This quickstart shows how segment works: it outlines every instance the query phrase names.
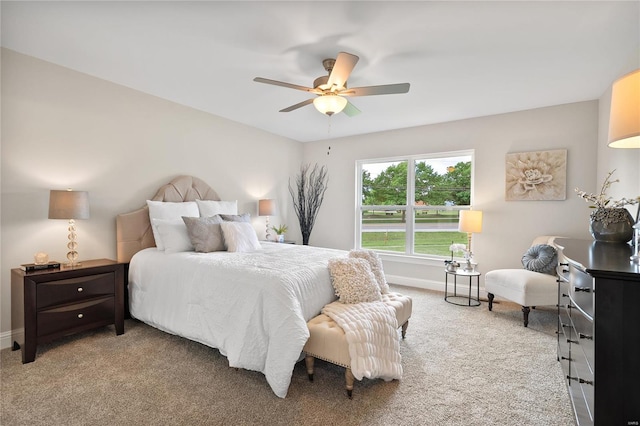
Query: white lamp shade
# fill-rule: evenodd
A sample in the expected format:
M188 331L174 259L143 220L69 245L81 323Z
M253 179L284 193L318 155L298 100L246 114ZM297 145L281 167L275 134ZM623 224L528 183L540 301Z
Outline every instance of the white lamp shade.
M473 233L478 233L482 231L482 211L474 210L461 210L460 212L458 229L460 232Z
M609 126L608 145L614 148L640 148L640 69L639 69L618 79L613 85L612 90L610 116Z
M90 215L89 201L88 192L84 191L60 190L50 190L49 210L48 219L88 219Z
M271 216L275 215L276 211L276 205L275 200L271 199L261 199L263 200L259 200L258 211L259 216Z
M341 96L333 94L326 94L328 95L317 96L313 101L315 108L320 112L327 115L332 115L340 112L346 107L347 103L347 99Z

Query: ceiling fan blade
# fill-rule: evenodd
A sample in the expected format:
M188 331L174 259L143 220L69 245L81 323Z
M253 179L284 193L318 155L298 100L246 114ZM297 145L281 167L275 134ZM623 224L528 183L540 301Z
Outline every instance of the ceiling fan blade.
M409 91L410 85L409 83L399 83L401 84L396 84L373 86L367 86L363 87L351 88L339 92L340 95L349 96L367 96L374 95L397 94L406 93Z
M340 52L337 57L334 65L328 79L327 84L331 87L335 86L339 89L344 88L347 81L352 71L359 59L359 57L345 52Z
M289 112L297 109L310 104L313 103L314 98L311 98L291 106L283 109L278 112Z
M342 112L346 115L350 117L352 117L361 113L361 111L350 102L347 102L347 104L343 110Z
M293 84L274 80L262 78L261 77L257 77L252 81L268 84L280 86L293 89L300 90L313 93L318 93L317 89L307 87Z

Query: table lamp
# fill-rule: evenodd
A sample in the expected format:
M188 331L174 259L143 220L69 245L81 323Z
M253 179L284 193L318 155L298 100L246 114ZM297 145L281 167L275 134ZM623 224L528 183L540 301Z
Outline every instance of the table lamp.
M474 210L461 210L459 217L459 223L458 228L459 232L466 232L468 240L467 249L468 252L471 252L471 247L472 233L478 233L482 231L482 211Z
M73 267L82 265L77 260L78 258L75 221L77 219L88 219L90 215L88 192L84 191L75 191L69 190L51 190L50 193L48 219L65 219L69 220L68 232L69 231L67 247L69 250L66 258L70 261L65 266Z
M275 215L276 207L275 200L271 199L263 199L259 200L258 211L258 216L266 216L266 234L265 239L268 241L271 237L270 231L269 216Z

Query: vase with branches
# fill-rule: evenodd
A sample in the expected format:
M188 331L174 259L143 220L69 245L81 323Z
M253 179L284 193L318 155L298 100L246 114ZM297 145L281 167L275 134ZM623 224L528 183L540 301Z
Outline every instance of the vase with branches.
M295 211L299 221L303 241L303 245L308 245L310 235L312 230L327 187L328 178L326 166L319 166L315 164L312 169L310 164L303 164L300 169L300 173L295 178L295 190L289 180L289 191L292 197Z

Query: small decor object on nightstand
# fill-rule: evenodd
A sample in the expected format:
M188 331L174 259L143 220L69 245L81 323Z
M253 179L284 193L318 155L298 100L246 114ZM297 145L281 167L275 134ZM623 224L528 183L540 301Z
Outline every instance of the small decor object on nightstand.
M273 226L272 228L276 234L277 235L276 240L277 242L282 243L285 241L285 233L286 233L288 229L287 225L280 224L278 227Z
M40 265L47 264L49 261L49 257L47 253L39 252L35 254L34 255L34 262L36 265Z

